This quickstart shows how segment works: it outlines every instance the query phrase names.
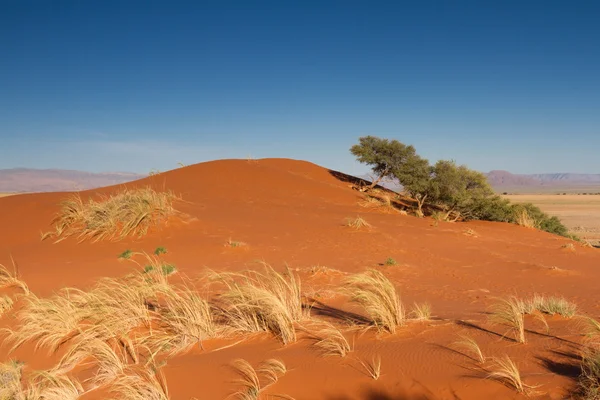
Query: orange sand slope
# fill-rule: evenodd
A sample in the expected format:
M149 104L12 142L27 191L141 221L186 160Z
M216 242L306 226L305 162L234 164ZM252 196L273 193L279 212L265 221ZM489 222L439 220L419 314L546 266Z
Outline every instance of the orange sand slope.
M357 205L363 196L328 170L307 162L281 159L222 160L185 167L131 183L82 193L84 197L113 193L124 187L144 187L172 191L184 199L176 207L187 216L184 221L174 221L141 239L133 238L118 242L77 243L74 237L55 244L50 240L40 241L40 233L47 231L65 193L28 194L0 198L0 263L9 267L13 258L21 277L37 296L49 296L62 287L88 288L101 277L119 277L140 268L133 263L120 261L116 257L125 250L152 252L158 245L169 249L166 258L182 273L193 278L209 268L219 271L238 271L259 267L255 261L261 259L280 271L286 263L301 276L303 291L339 310L365 313L336 292L345 276L377 267L396 284L408 309L415 302L430 302L434 319L424 322L411 322L394 334L344 328L348 338L352 338L354 350L346 358L320 356L306 339L285 346L266 332L220 351L210 351L241 339L206 341L203 348L169 359L164 369L172 399L223 399L235 390L235 375L227 365L236 358L244 358L254 364L268 358L282 359L289 370L267 393L287 394L296 399L442 399L521 398L514 390L489 379L477 364L452 344L465 334L477 340L486 356L509 356L518 363L525 383L537 386L535 396L561 400L574 390L578 373L577 357L582 337L577 322L556 316L548 317L549 334L536 319L526 319L527 344L518 344L504 336L508 328L488 323L487 312L495 297L514 294L525 299L535 293L562 296L578 305L578 312L595 317L599 316L600 251L584 247L562 248L567 239L514 225L482 222L445 223L398 214L386 214ZM49 368L57 359L45 350L33 351L33 346L25 346L8 355L6 346L0 348L0 361L17 357L33 368ZM381 377L376 381L367 375L359 360L368 361L381 356ZM345 218L360 215L373 226L359 231L344 226ZM0 318L0 327L13 325L14 311ZM225 245L229 239L247 244L237 249ZM384 265L389 256L397 261L397 265ZM343 323L330 316L328 320L343 328ZM101 394L91 393L84 398L103 398Z

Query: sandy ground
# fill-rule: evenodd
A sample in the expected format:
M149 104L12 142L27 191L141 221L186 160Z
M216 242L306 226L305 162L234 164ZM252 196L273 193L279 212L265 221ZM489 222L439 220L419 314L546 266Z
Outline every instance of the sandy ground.
M564 224L575 234L596 244L600 244L600 195L576 195L572 194L562 195L556 195L538 194L536 195L515 195L503 196L514 202L527 202L532 203L538 206L545 212L551 215L559 217Z
M488 322L488 310L498 296L517 295L524 298L535 294L560 295L576 303L581 314L600 316L600 295L598 291L600 251L576 245L571 249L563 247L570 240L510 224L478 222L448 223L360 208L361 195L327 170L307 162L277 159L250 161L226 160L189 166L126 185L130 187L150 185L159 190L172 190L185 200L177 207L188 216L185 223L173 223L141 239L129 239L119 242L40 241L40 233L48 230L65 194L53 193L18 195L0 198L0 264L9 265L14 258L21 276L37 296L50 296L62 287L88 288L101 277L118 277L139 269L137 265L116 259L125 249L150 252L159 245L168 248L166 259L177 266L178 273L197 278L208 268L223 272L259 268L255 260L262 260L281 270L286 264L300 275L304 293L317 297L324 306L313 309L313 317L327 320L340 327L355 349L345 358L321 356L306 337L285 346L268 333L224 339L207 340L202 348L168 359L164 368L172 399L223 399L236 390L235 375L228 366L232 360L242 357L254 364L271 356L283 360L289 371L266 392L270 394L285 394L299 400L404 399L509 399L526 398L507 386L485 378L487 372L453 344L464 334L475 338L488 358L508 355L517 362L525 383L538 386L534 398L566 399L575 391L582 329L576 320L556 316L548 318L549 332L535 320L527 319L527 344L516 344L505 327ZM370 268L377 268L396 284L409 311L414 302L430 302L433 314L432 321L411 322L394 334L363 331L345 325L345 315L365 312L351 303L339 291L344 278ZM0 347L0 362L15 357L32 369L50 368L59 356L28 343L9 354L6 344ZM367 376L361 362L381 358L381 376L377 381ZM343 225L345 218L359 215L373 226L358 232ZM14 311L0 318L0 327L15 327ZM116 187L82 193L84 197L115 192ZM224 245L230 239L244 242L248 245L235 249ZM106 399L101 390L84 395L85 399ZM396 260L397 265L384 265L390 257ZM218 351L214 350L243 340L239 343Z

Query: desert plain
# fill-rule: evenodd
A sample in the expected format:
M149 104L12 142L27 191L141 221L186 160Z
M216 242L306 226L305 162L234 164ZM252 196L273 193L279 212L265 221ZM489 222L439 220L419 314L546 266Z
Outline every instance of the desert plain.
M181 168L127 184L81 192L81 201L105 199L122 191L150 188L158 192L172 192L181 199L173 203L179 214L151 227L144 236L130 235L120 240L47 236L68 193L45 193L8 196L0 199L0 261L9 275L0 293L12 302L0 318L0 362L19 361L19 378L24 384L39 371L75 384L69 398L94 399L237 399L278 398L340 400L363 399L373 400L577 398L587 317L600 317L600 252L569 239L511 224L486 222L447 222L415 217L386 206L365 206L365 196L351 187L351 178L307 162L284 159L214 161ZM63 309L89 306L82 299L108 277L114 280L99 291L118 302L129 285L164 284L163 293L195 294L196 306L205 301L210 310L217 310L211 330L184 347L180 345L190 339L183 327L167 324L178 308L166 295L151 303L142 293L135 321L125 330L100 335L102 322L117 317L126 323L134 311L126 308L103 312L106 320L93 315L74 321ZM245 288L256 272L283 280L287 296L303 303L285 335L278 324L258 324L262 329L234 326L236 313L250 312L233 307L232 293ZM354 298L360 287L355 278L367 275L390 281L402 305L402 319L386 326L364 303ZM560 297L574 307L568 315L531 310L522 317L522 341L514 324L494 318L505 301L530 301L535 298ZM564 211L565 222L584 226L596 203L578 203L579 197L551 197L546 205L530 199L550 213ZM240 367L240 358L256 369L270 358L282 364L258 374L259 382L252 388ZM54 319L51 309L65 318L59 331L25 335L23 326L34 328ZM517 366L521 387L498 375L507 356ZM75 365L65 365L64 360L75 346L84 349ZM168 265L173 271L155 278L147 264ZM141 397L129 397L122 387L150 387ZM117 357L111 362L103 361L98 349L107 345ZM16 375L4 371L0 376L5 385ZM83 346L82 337L99 344L97 348ZM161 346L159 339L166 335L174 346ZM261 318L271 321L265 310L255 310ZM187 318L178 321L183 325L192 324Z

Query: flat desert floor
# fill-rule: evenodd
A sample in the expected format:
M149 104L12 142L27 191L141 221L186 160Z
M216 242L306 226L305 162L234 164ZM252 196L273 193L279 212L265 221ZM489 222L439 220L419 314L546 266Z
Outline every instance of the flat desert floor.
M526 203L532 203L540 207L542 210L550 215L559 217L571 232L582 238L587 240L596 245L600 244L600 195L583 195L569 194L565 195L547 194L525 194L521 195L511 195L503 196L513 202Z

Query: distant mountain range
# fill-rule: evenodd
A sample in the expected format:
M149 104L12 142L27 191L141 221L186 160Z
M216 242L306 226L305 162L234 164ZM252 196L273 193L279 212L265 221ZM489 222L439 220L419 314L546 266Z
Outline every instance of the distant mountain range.
M75 191L119 184L143 178L147 175L123 172L94 173L70 170L50 169L37 169L16 168L12 169L0 169L0 193L33 192L70 191Z
M591 187L598 186L600 189L600 174L555 173L541 174L515 174L505 171L496 170L486 174L489 182L495 189L510 188L552 188Z
M548 192L564 190L569 192L578 191L587 191L600 192L600 174L555 173L541 174L513 174L507 171L495 170L486 174L488 180L494 189L498 192ZM393 190L398 190L402 188L395 181L383 181L382 185ZM372 179L370 175L363 175L359 177L369 181Z

